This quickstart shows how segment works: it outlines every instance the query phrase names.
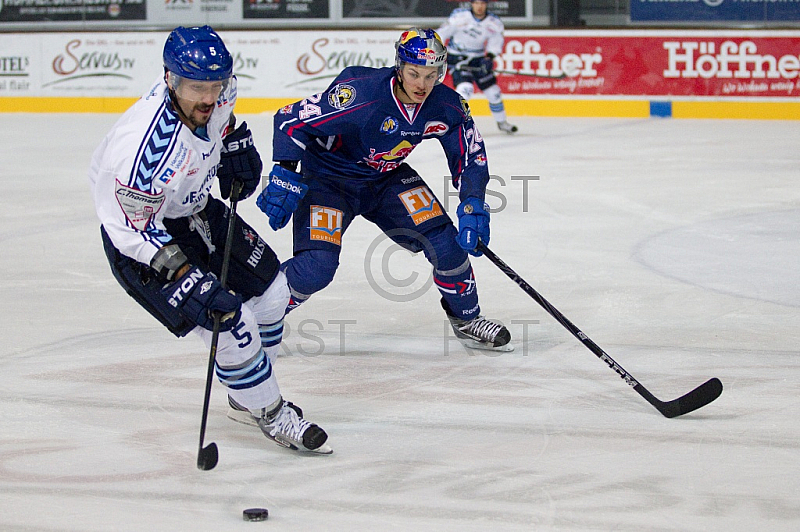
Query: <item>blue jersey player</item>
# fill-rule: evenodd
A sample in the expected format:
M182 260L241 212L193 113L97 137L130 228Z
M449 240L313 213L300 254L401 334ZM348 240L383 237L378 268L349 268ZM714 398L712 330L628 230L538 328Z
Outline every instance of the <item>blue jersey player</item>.
M274 117L273 159L277 162L270 175L270 182L256 201L275 231L285 226L293 214L294 257L282 264L291 292L289 311L329 284L337 270L344 233L358 215L374 223L396 243L413 252L422 251L432 265L435 283L442 296L442 305L458 338L469 347L510 351L510 333L502 324L482 317L469 254L479 256L478 241L489 242L489 215L484 202L489 175L483 140L472 119L466 101L453 90L441 83L445 75L447 50L434 30L413 28L404 32L396 43L396 66L383 68L349 67L343 70L326 91L280 109ZM443 145L454 184L459 189L458 230L426 183L404 160L422 140L435 138Z

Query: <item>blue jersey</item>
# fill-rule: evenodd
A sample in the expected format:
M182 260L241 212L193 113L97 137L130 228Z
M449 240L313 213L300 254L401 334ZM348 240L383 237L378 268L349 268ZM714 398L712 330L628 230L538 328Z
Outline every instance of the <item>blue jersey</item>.
M442 84L436 85L422 104L410 110L394 96L393 89L396 79L394 67L379 68L349 67L342 71L325 92L317 94L283 108L276 113L274 121L273 161L301 161L304 175L312 177L317 176L329 179L360 180L376 179L400 167L406 158L423 139L437 138L443 147L454 183L462 200L469 196L484 200L489 175L484 142L471 116L467 103L452 89Z

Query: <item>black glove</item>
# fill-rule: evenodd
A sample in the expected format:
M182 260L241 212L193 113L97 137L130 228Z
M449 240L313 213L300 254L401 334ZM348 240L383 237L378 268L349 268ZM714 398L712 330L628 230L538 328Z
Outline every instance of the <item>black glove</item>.
M260 182L263 164L253 142L252 135L244 121L236 130L226 136L222 140L221 158L217 173L220 191L223 199L230 197L233 181L236 180L243 184L239 199L244 199L250 196L257 188Z
M179 309L182 314L195 323L209 330L213 330L215 312L221 314L220 331L228 331L237 325L241 316L241 308L242 302L241 297L224 289L221 284L213 274L203 272L199 267L194 266L186 273L162 289L162 293L171 305Z
M492 74L494 67L494 54L488 53L485 56L478 59L478 64L481 71L487 75Z

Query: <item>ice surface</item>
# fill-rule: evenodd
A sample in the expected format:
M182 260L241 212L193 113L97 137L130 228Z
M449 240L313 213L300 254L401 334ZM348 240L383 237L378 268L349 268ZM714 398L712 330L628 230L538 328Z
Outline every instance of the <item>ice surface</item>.
M795 121L744 121L514 118L521 132L513 138L500 133L487 117L477 118L486 139L492 182L492 249L659 398L670 401L716 375L726 386L721 398L697 412L670 421L658 413L485 258L473 259L484 313L509 325L516 351L497 355L465 352L450 335L424 260L389 246L369 223L359 219L345 236L342 264L334 283L288 317L289 330L276 368L283 393L330 433L333 456L303 456L278 448L253 428L228 421L224 388L215 382L206 440L219 444L220 464L208 473L195 468L208 351L197 338L174 339L118 288L105 261L85 175L91 153L117 116L0 114L2 143L0 291L4 309L3 387L0 391L0 530L38 531L175 530L299 530L573 531L800 530L800 366L798 320L800 293L800 128ZM432 141L418 148L409 159L453 214L458 201L445 192L447 170L440 147ZM290 231L272 232L251 199L238 209L285 259L291 254ZM269 168L271 115L245 116ZM261 525L242 522L242 509L269 507L270 519Z

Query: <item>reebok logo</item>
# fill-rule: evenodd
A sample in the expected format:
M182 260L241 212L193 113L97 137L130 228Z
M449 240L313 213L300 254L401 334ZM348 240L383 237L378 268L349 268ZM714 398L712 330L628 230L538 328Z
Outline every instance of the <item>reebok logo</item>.
M299 195L303 192L300 186L295 185L276 176L272 176L271 182L276 186L280 188Z

